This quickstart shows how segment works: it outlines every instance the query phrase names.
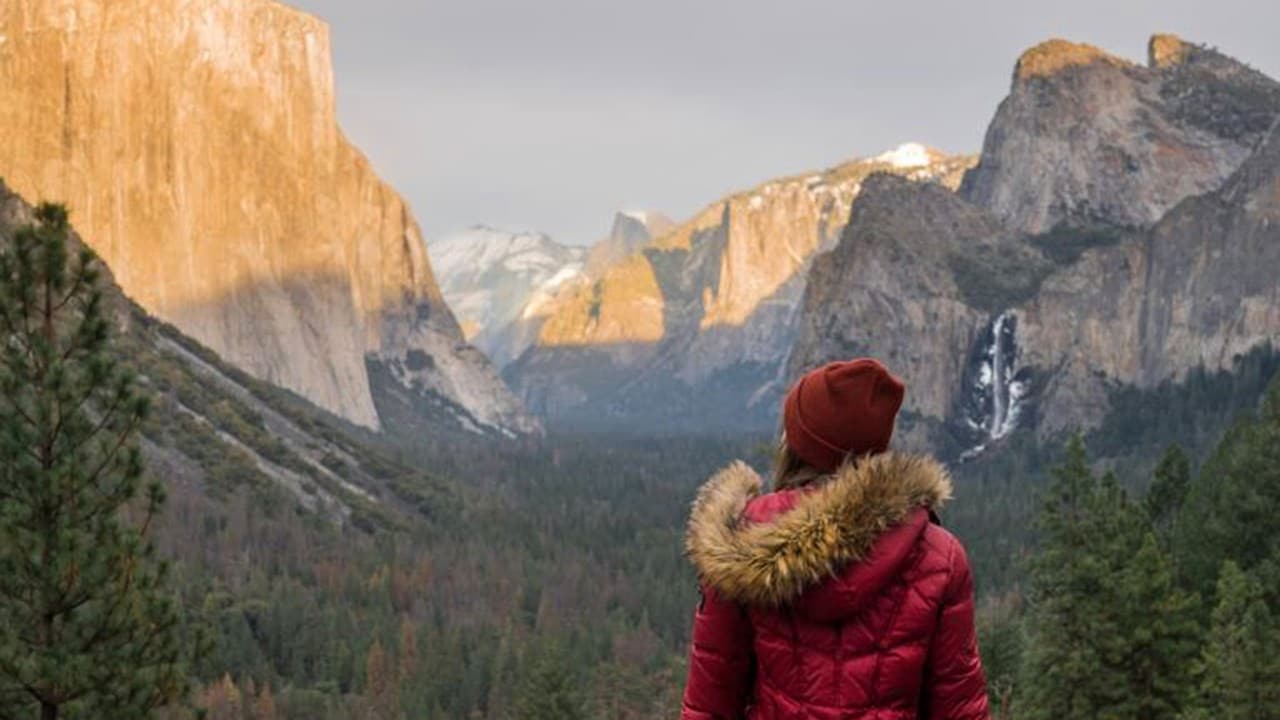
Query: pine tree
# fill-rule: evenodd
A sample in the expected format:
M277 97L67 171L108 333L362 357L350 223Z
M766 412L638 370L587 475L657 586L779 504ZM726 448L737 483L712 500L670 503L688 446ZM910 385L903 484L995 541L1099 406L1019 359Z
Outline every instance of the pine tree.
M1212 614L1211 626L1203 657L1199 717L1227 720L1262 720L1280 717L1280 661L1275 652L1280 643L1280 629L1264 599L1261 585L1232 562L1227 560L1222 569L1217 586L1218 602Z
M416 624L407 616L401 618L400 626L399 657L399 677L402 682L410 680L418 668L419 655Z
M1100 596L1099 566L1091 551L1086 520L1098 482L1089 468L1083 442L1076 436L1068 445L1064 462L1053 470L1053 480L1047 491L1039 523L1043 546L1031 562L1030 637L1025 679L1018 685L1023 698L1019 703L1029 718L1091 718L1096 708L1106 704L1111 693L1097 674L1103 660L1094 640L1099 609L1091 599Z
M1011 717L1013 691L1018 685L1018 674L1026 648L1021 608L1017 597L1007 597L985 602L978 610L977 627L983 663L987 679L989 696L993 717Z
M1090 470L1082 441L1077 436L1068 446L1065 462L1055 470L1040 519L1041 549L1031 563L1030 637L1025 676L1020 684L1019 717L1063 719L1117 717L1151 720L1176 717L1187 700L1195 646L1194 599L1175 589L1169 558L1160 547L1145 514L1128 497L1112 474L1099 479Z
M253 720L277 720L278 717L276 705L270 684L265 684L254 703L253 716Z
M366 657L366 671L365 686L363 695L367 706L367 717L371 720L394 720L402 715L400 706L398 674L393 666L393 662L379 640L375 640Z
M99 263L87 249L71 257L67 212L57 205L42 205L36 212L36 224L22 227L0 253L0 462L0 700L5 718L138 718L184 693L185 679L175 605L165 588L166 566L155 559L147 531L164 501L161 485L143 480L142 457L134 440L148 407L133 378L112 356L111 317L101 288Z
M199 705L203 709L205 720L243 720L244 716L243 699L242 693L228 673L224 673L221 679L202 690Z
M1114 716L1139 719L1176 718L1194 696L1194 664L1200 633L1196 620L1197 598L1176 588L1172 564L1166 552L1161 549L1155 534L1148 530L1142 540L1142 544L1126 558L1123 554L1119 557L1115 597L1116 612L1120 620L1119 653L1111 658L1128 692L1113 712ZM1125 553L1126 549L1116 547L1116 552Z
M1213 596L1214 582L1224 561L1231 560L1250 573L1264 561L1280 552L1280 534L1275 532L1276 509L1280 504L1280 375L1273 382L1256 417L1242 418L1228 431L1191 486L1176 528L1173 545L1181 579L1206 597Z
M1163 547L1167 550L1174 531L1174 525L1185 501L1191 482L1191 464L1189 458L1180 446L1174 445L1167 449L1155 471L1152 483L1147 492L1144 505L1154 529Z
M565 663L558 652L548 651L534 661L519 689L514 704L514 720L585 720L585 714L572 677L566 668Z
M590 687L585 704L590 717L620 720L641 720L655 716L653 703L659 689L650 675L644 671L643 666L614 660L600 664L592 673Z

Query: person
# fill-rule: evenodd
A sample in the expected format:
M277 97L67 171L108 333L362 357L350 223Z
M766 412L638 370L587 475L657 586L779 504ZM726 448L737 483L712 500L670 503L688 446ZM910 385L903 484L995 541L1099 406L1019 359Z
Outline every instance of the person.
M888 451L906 387L875 359L831 363L804 376L790 391L784 403L783 433L775 466L773 492L760 495L761 479L742 462L716 473L699 491L688 526L685 549L699 576L702 596L696 612L681 720L798 720L986 720L989 716L985 679L976 641L972 576L963 545L938 523L936 513L953 494L947 470L931 458Z

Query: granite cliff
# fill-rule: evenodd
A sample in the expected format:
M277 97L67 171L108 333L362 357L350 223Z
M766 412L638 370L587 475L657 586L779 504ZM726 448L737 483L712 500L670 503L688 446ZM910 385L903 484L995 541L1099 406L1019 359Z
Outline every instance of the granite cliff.
M337 415L368 428L428 415L473 428L529 433L537 428L482 355L467 345L433 278L420 232L407 205L346 139L336 123L328 30L318 19L269 0L9 0L0 10L0 174L22 196L67 202L85 239L107 261L128 296L251 374L296 392Z

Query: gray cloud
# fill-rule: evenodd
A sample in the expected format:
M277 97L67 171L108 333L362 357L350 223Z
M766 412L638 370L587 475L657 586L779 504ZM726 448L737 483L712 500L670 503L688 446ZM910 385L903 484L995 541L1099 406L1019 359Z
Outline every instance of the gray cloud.
M1054 35L1095 44L1140 62L1151 32L1170 32L1213 45L1275 76L1280 75L1280 47L1274 43L1280 3L1188 0L1117 2L1112 0L959 2L798 0L650 0L644 4L611 0L430 0L296 0L292 3L329 21L334 39L340 118L349 135L410 201L430 238L480 222L516 229L541 229L566 242L587 243L604 234L615 208L653 208L681 219L725 193L780 175L818 168L914 139L953 152L977 151L994 108L1007 91L1014 60L1024 48Z

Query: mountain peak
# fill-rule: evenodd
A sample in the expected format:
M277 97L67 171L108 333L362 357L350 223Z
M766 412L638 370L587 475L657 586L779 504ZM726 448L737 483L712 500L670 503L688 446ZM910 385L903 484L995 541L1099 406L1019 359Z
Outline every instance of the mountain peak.
M612 233L616 234L621 231L621 227L630 222L637 223L646 229L648 233L655 236L669 229L675 224L673 220L662 213L650 210L620 210L615 215Z
M1092 46L1053 39L1027 51L1018 61L1013 87L989 127L979 165L966 176L960 194L1021 230L1038 234L1064 222L1077 225L1106 224L1133 227L1149 226L1182 200L1216 188L1243 162L1280 113L1280 83L1217 51L1167 35L1156 35L1149 43L1150 67L1115 58ZM1068 80L1060 75L1074 66Z
M649 217L648 211L640 210L625 210L617 212L620 217L629 218L641 223L647 225Z
M1069 68L1097 63L1104 63L1121 67L1131 65L1128 61L1121 59L1093 45L1078 43L1059 38L1054 38L1043 42L1025 51L1018 59L1015 70L1015 79L1021 81L1037 78L1048 78Z

